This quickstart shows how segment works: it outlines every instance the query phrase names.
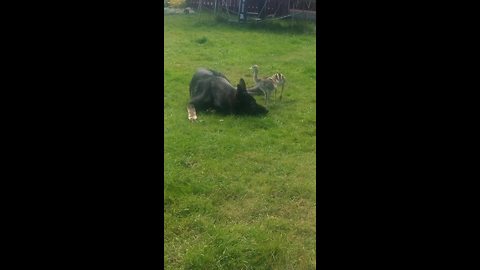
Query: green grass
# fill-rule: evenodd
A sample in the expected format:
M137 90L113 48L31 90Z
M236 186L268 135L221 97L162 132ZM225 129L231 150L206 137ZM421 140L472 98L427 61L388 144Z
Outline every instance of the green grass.
M164 249L165 269L316 269L316 210L316 113L316 65L315 36L286 25L264 27L223 23L204 13L189 16L177 15L164 17L164 68L165 72L164 115L164 164L165 168L164 179ZM235 85L242 76L249 87L254 85L249 67L254 64L260 65L260 76L269 76L278 71L287 77L283 100L269 107L269 113L264 117L225 116L206 112L198 113L199 121L192 123L187 120L188 84L197 67L211 68L224 73ZM263 97L255 97L260 104L264 104ZM286 31L279 31L283 26Z

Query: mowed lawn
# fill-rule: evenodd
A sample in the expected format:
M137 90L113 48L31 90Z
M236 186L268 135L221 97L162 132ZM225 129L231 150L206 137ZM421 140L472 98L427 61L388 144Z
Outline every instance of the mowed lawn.
M311 34L263 30L216 22L211 16L204 14L165 16L164 41L164 150L164 249L165 269L316 269L316 88L316 50L315 35ZM269 107L270 112L264 117L227 116L200 112L196 123L188 122L186 106L189 99L189 82L197 67L211 68L224 73L235 86L240 78L244 78L248 87L254 86L253 77L248 68L254 64L259 65L259 76L269 76L278 71L286 75L287 81L282 102L278 101ZM258 95L257 102L264 105L264 98Z

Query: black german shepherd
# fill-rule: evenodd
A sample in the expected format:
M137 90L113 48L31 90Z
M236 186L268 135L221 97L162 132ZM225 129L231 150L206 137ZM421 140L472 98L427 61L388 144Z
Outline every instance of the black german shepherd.
M247 93L245 81L241 78L236 90L231 84L227 78L222 74L213 70L200 68L195 73L190 83L190 101L187 107L188 115L189 120L197 120L196 110L214 109L220 113L227 114L264 115L269 111L264 107L256 103L255 99Z

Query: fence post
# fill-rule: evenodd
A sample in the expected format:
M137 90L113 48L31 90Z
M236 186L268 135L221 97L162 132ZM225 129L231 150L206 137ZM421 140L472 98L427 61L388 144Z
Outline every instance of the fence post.
M247 14L246 10L245 3L246 0L240 0L239 3L239 22L245 22L247 18Z

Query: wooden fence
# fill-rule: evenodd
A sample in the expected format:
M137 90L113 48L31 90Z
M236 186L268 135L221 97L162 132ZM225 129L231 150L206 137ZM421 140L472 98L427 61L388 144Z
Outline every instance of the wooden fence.
M312 11L316 11L316 1L302 0L246 0L246 4L247 12L256 16L263 17L270 15L274 15L276 17L288 15L290 9ZM217 12L228 8L228 11L237 14L239 7L239 0L217 0ZM215 7L215 0L201 0L201 8L214 9ZM196 9L199 7L199 0L187 0L188 7L189 6ZM263 9L264 5L266 9Z

